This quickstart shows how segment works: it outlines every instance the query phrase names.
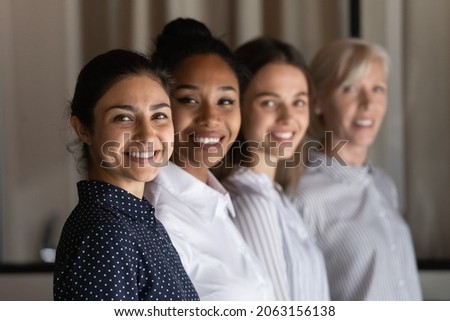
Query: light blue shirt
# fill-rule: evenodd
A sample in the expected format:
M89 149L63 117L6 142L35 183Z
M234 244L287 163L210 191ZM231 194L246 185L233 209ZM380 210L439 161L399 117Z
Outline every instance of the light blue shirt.
M331 300L421 300L422 297L413 245L409 229L398 209L396 188L391 179L381 171L370 165L360 167L340 165L335 159L327 158L321 153L312 153L316 166L309 165L300 182L298 196L292 200L302 215L309 229L315 236L325 258L329 280Z
M273 282L278 300L306 300L310 301L329 300L329 293L324 259L319 249L305 227L300 216L295 208L283 193L281 187L275 184L264 174L255 172L249 169L242 168L237 170L222 182L230 193L236 211L235 222L247 242L254 251L271 277Z

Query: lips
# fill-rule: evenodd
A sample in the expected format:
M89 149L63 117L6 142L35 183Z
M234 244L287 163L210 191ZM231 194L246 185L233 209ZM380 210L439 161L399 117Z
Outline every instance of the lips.
M375 122L371 119L358 119L354 122L357 126L364 127L369 127L373 125L374 123Z
M220 141L220 137L201 137L195 136L194 141L194 142L207 145L211 145L218 144Z
M293 138L295 133L291 131L287 131L289 132L272 132L271 135L276 138L282 140L288 140Z
M158 157L160 154L161 150L155 150L153 151L141 151L125 152L125 156L126 154L132 162L146 164L150 162L156 162L158 161Z
M154 151L146 151L144 152L132 152L128 153L131 157L135 158L139 158L144 159L153 158L155 156L156 152Z

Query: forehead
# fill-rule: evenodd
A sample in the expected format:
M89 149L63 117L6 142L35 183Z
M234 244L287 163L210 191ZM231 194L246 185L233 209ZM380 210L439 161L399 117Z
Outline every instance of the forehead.
M160 81L159 81L152 76L147 74L140 75L131 75L123 77L112 85L104 94L100 99L98 103L132 103L144 100L155 100L168 101L169 98Z
M177 82L184 81L198 77L202 77L213 76L224 81L233 82L237 82L237 76L228 63L223 58L218 55L212 54L197 54L188 57L181 62L175 69L173 73Z
M337 83L336 86L343 84L345 84L362 81L370 77L378 77L382 80L386 81L387 77L387 72L386 67L384 63L380 58L376 57L371 57L364 60L359 63L352 66L350 65L347 73L341 83Z
M255 80L267 82L271 82L277 85L279 81L288 80L293 80L302 82L306 82L306 78L304 72L299 68L291 64L285 63L268 63L257 71L252 80Z

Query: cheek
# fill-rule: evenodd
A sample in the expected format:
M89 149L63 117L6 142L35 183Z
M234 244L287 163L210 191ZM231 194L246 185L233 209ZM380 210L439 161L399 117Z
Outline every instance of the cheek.
M165 145L172 146L174 141L174 134L173 127L169 128L168 128L161 131L160 132L158 136L161 141L161 143Z
M241 118L240 111L237 109L231 114L227 117L227 121L229 130L230 131L230 135L233 139L233 141L234 141L238 134L240 130L241 126Z
M173 125L175 134L176 133L181 132L188 126L191 121L191 117L189 113L184 112L180 111L176 111L178 112L172 112Z

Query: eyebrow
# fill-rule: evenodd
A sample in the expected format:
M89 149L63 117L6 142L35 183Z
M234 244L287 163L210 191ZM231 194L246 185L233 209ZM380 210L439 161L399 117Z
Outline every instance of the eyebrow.
M280 96L278 94L274 92L270 92L266 91L267 92L261 92L256 95L256 97L268 96L272 96L276 97ZM308 92L302 91L297 93L296 92L295 96L308 96Z
M194 90L200 90L200 88L198 86L186 84L182 84L175 87L175 90L183 89ZM218 89L221 91L232 91L237 92L237 90L232 86L224 85L226 86L220 86Z
M114 106L110 106L106 111L107 112L111 110L118 109L130 111L135 111L137 108L135 106L129 105L112 105ZM156 103L158 104L154 104L150 105L150 110L152 111L157 110L163 108L167 108L165 107L171 108L171 106L169 104L165 103Z

